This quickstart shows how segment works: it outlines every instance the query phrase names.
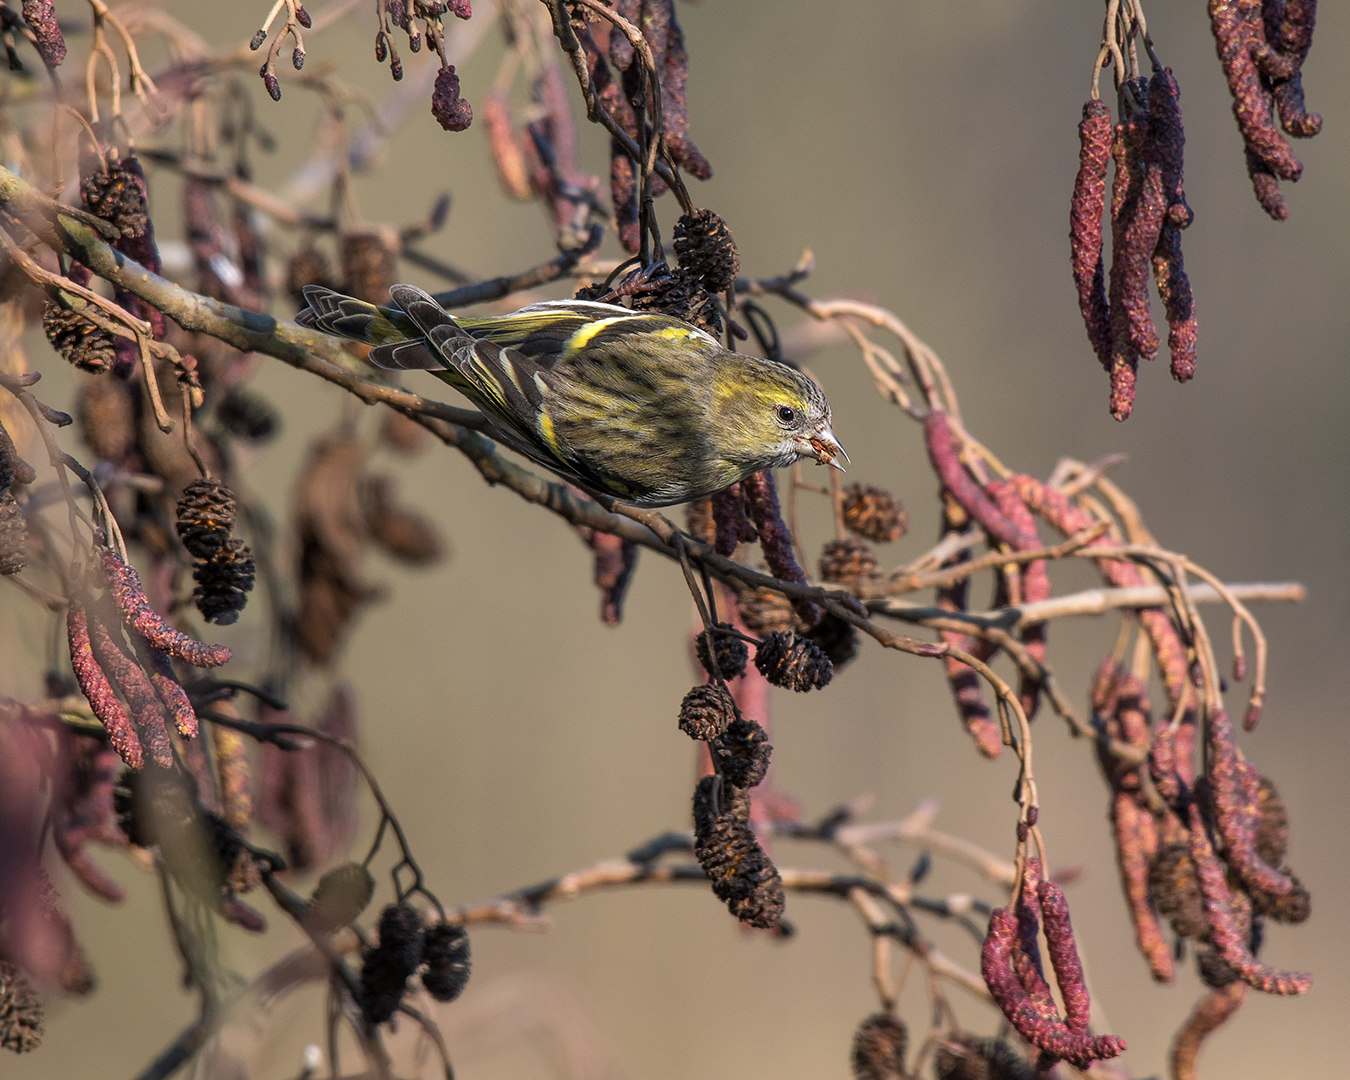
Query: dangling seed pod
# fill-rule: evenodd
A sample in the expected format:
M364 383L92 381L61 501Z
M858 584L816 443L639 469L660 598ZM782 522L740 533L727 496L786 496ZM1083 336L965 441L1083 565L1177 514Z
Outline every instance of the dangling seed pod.
M105 168L95 171L81 181L80 191L85 207L93 214L108 221L119 229L124 237L139 237L144 231L149 220L147 199L138 177L118 161L114 160L107 163Z
M690 535L706 544L713 545L716 540L716 528L713 516L712 499L705 497L686 504L686 530Z
M731 287L739 269L739 257L734 240L724 220L711 210L701 209L680 217L673 231L673 246L681 268L688 270L697 277L709 292L720 293Z
M1274 894L1251 888L1250 893L1254 908L1260 914L1279 922L1294 925L1304 922L1311 915L1311 897L1309 892L1296 876L1288 873L1292 886L1289 891L1283 894Z
M327 934L354 921L368 905L373 895L375 883L368 870L360 864L352 862L337 867L322 876L307 904L302 922L308 931L315 934Z
M1212 948L1198 948L1195 954L1197 970L1201 979L1207 986L1216 989L1226 986L1238 980L1238 973Z
M1174 931L1178 936L1199 938L1205 935L1209 929L1195 866L1188 843L1175 843L1162 848L1151 861L1149 871L1149 889L1158 911L1169 918Z
M18 573L25 566L28 544L28 530L22 509L12 495L7 492L0 496L0 575L12 575Z
M1287 854L1290 835L1290 829L1286 805L1271 781L1262 775L1259 781L1257 798L1260 814L1255 839L1256 853L1272 867L1281 867Z
M215 414L217 420L225 431L234 436L256 442L266 441L275 435L280 425L280 418L276 411L264 398L236 386L230 390L216 407Z
M396 282L397 264L397 237L380 230L343 233L340 242L340 262L346 292L369 303L384 304L389 303L389 289Z
M212 558L228 541L235 521L237 506L233 496L223 484L213 479L198 479L187 485L177 506L177 531L185 547L195 558L204 560Z
M114 378L87 381L80 389L74 411L79 432L84 443L102 460L120 463L135 445L137 435L135 424L135 404L126 383Z
M64 308L49 300L43 307L42 325L49 342L67 361L82 370L97 374L109 370L117 359L112 335L82 315Z
M218 625L229 625L236 622L247 601L247 594L254 587L256 568L250 549L240 539L232 538L209 560L198 563L194 570L194 579L197 586L193 594L193 600L204 618Z
M843 515L846 528L860 536L878 543L892 542L904 536L908 529L908 515L904 507L893 495L881 488L854 483L843 490Z
M864 1020L855 1034L852 1047L851 1060L853 1074L856 1080L908 1080L904 1067L908 1038L906 1026L895 1017L885 1013L878 1013Z
M723 323L719 309L712 294L693 272L681 267L653 283L654 287L633 296L633 310L658 312L687 322L716 337L722 333Z
M763 929L771 929L779 925L785 902L781 877L749 828L749 797L743 790L727 788L718 776L707 776L700 781L694 799L695 855L710 880L714 894L725 903L732 914L747 925Z
M736 789L750 789L761 783L767 773L773 746L767 742L767 734L757 722L743 718L736 718L729 724L724 733L713 745L718 767L727 784Z
M740 619L752 633L763 634L790 630L801 626L791 602L782 593L765 588L744 591L739 596Z
M286 290L297 306L305 306L303 288L308 285L319 285L329 288L337 289L337 280L334 274L331 262L326 254L313 246L307 245L292 254L287 262L286 283Z
M827 612L816 626L807 632L807 636L821 649L837 671L856 657L858 646L858 633L852 625L839 617Z
M880 569L875 554L867 543L858 539L846 538L826 543L820 559L820 571L822 580L833 583L843 583L853 585L879 575Z
M390 904L383 909L379 922L379 944L365 954L360 977L358 1000L364 1019L372 1026L384 1023L393 1016L404 995L407 981L417 970L423 960L423 934L419 914L407 904Z
M34 44L44 64L50 68L60 65L66 56L67 50L54 8L54 0L23 0L21 7L23 19L34 32L35 38Z
M421 976L422 985L434 999L441 1002L450 1002L458 997L467 983L471 970L470 946L467 934L461 926L441 922L425 931L423 958L426 969Z
M441 69L437 74L433 91L431 109L432 115L444 130L456 132L463 131L471 125L473 118L473 112L469 102L460 97L460 81L452 64Z
M758 647L754 661L756 667L767 680L775 685L799 692L822 688L833 678L833 667L829 659L813 641L785 632L778 631L769 635Z
M0 960L0 1046L15 1053L26 1053L37 1049L42 1042L44 1013L40 998L24 974L17 966L6 960Z
M708 641L710 631L704 630L697 636L695 644L696 654L701 664L710 675L719 673L723 679L735 678L744 674L748 660L748 646L739 638L726 633L717 633L717 629L730 630L730 626L725 623L718 623L714 629L714 637L717 668L714 672Z
M716 684L707 684L693 687L682 700L679 717L679 727L692 739L708 741L722 734L735 716L735 705L730 695Z
M1031 1064L1017 1053L1006 1041L992 1038L969 1036L961 1036L939 1042L934 1064L937 1080L1032 1080L1037 1075Z

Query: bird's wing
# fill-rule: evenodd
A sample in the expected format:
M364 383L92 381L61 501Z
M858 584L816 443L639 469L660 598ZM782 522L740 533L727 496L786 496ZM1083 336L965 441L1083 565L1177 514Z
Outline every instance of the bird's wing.
M620 306L583 301L561 300L537 303L506 316L459 320L461 326L474 337L491 341L536 359L541 366L548 368L577 354L582 348L611 344L633 334L658 335L665 332L706 337L703 332L668 316L631 310Z

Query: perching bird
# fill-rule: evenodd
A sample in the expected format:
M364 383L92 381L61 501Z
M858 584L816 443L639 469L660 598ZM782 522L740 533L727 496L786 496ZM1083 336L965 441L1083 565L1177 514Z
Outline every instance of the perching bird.
M427 369L468 397L488 419L493 437L590 492L649 507L681 503L719 491L758 471L809 458L840 468L835 458L846 455L832 432L829 403L814 382L788 365L731 352L706 333L672 317L593 302L551 300L503 316L455 319L421 289L397 284L391 290L394 306L376 306L313 284L303 289L308 307L297 315L298 324L374 346L367 359L381 369Z

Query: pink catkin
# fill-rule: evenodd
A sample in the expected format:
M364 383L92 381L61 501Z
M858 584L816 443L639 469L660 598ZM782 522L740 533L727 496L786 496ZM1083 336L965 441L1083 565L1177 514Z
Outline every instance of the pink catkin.
M1138 618L1154 649L1169 701L1169 710L1175 710L1189 683L1186 649L1172 620L1162 608L1140 609ZM1026 504L1062 533L1070 535L1091 527L1096 521L1091 515L1070 503L1066 497L1034 478L1020 473L1009 478ZM1117 587L1136 586L1145 583L1138 569L1127 560L1099 559L1095 563L1109 583ZM1106 546L1112 541L1102 536L1088 546Z
M1007 908L998 908L992 913L989 930L982 949L981 967L983 976L993 998L1012 1025L1028 1043L1056 1057L1062 1058L1079 1068L1086 1068L1092 1061L1114 1058L1126 1049L1125 1041L1115 1036L1092 1037L1071 1032L1060 1019L1046 1016L1043 1009L1023 987L1012 967L1012 949L1018 933L1016 917Z
M1167 984L1174 980L1174 961L1150 899L1148 879L1150 861L1159 848L1155 819L1143 803L1139 766L1128 764L1099 744L1097 758L1113 794L1110 813L1118 867L1138 947L1148 963L1154 979ZM1145 750L1151 745L1152 712L1141 682L1108 655L1103 661L1095 678L1092 701L1095 715L1108 737Z
M1019 530L1018 550L1034 550L1042 546L1031 511L1021 500L1014 486L1009 481L992 481L986 489L1002 513ZM1038 559L1023 565L1021 572L1022 603L1032 603L1047 599L1052 595L1046 560ZM1039 664L1044 664L1047 654L1046 623L1041 622L1026 624L1021 631L1021 637L1029 655ZM1028 720L1033 719L1039 706L1041 686L1038 680L1023 673L1020 677L1019 692ZM1024 546L1034 539L1030 547Z
M1246 144L1279 178L1296 181L1301 176L1302 165L1294 156L1285 137L1275 128L1271 112L1272 102L1270 92L1262 81L1255 55L1267 45L1260 0L1209 0L1209 12L1218 55L1233 98L1233 111Z
M1037 887L1050 959L1064 1004L1066 1026L1073 1033L1081 1035L1088 1033L1090 999L1081 962L1076 948L1067 901L1060 887L1055 882L1043 881Z
M149 678L140 666L128 657L114 640L104 624L95 619L89 629L94 655L128 705L132 722L143 744L148 744L152 761L161 768L171 768L174 761L172 747L167 728L164 706L159 699Z
M1233 911L1233 897L1229 890L1223 865L1216 856L1208 837L1199 807L1193 802L1189 808L1188 819L1192 859L1195 864L1211 939L1225 962L1236 972L1242 981L1262 992L1281 995L1300 995L1311 988L1313 980L1310 974L1288 972L1260 963L1250 952L1245 934Z
M139 645L138 652L155 690L172 717L179 733L186 739L196 738L198 731L198 720L191 702L173 670L169 654L144 639Z
M996 759L1002 753L1002 736L999 726L992 718L977 673L969 666L949 654L943 657L944 670L963 726L974 741L979 752L988 759ZM986 662L993 653L993 646L987 641L953 630L939 630L940 638L947 647L971 654ZM966 612L970 581L967 577L937 590L936 602L940 609L952 612ZM954 562L968 561L969 556L963 552ZM949 518L944 524L944 532L953 528Z
M1050 989L1045 979L1038 941L1042 912L1037 888L1041 881L1041 865L1039 859L1028 857L1025 861L1018 901L1014 911L1017 921L1017 937L1011 952L1013 969L1025 991L1036 1000L1043 1013L1048 1002L1051 1014L1055 1015Z
M1169 68L1154 73L1149 85L1150 135L1152 144L1160 162L1163 193L1168 208L1152 256L1154 279L1169 325L1168 345L1173 378L1180 382L1188 381L1195 373L1197 329L1192 292L1181 249L1181 231L1191 223L1193 216L1185 200L1183 171L1184 131L1179 103L1179 90Z
M1171 1053L1171 1068L1173 1080L1198 1080L1198 1059L1204 1040L1238 1011L1246 999L1249 987L1243 982L1234 982L1212 990L1198 1002L1187 1022L1178 1034Z
M1112 245L1109 296L1111 336L1111 413L1116 420L1123 420L1131 414L1139 359L1153 360L1159 345L1149 306L1148 287L1151 259L1166 210L1161 161L1151 151L1147 134L1147 117L1139 117L1115 126L1111 151L1115 166L1111 199Z
M1286 139L1275 126L1272 93L1263 81L1255 58L1267 46L1260 0L1209 0L1209 12L1218 55L1233 99L1233 111L1244 140L1248 171L1258 201L1274 220L1288 219L1289 209L1279 188L1279 179L1298 180L1303 167L1292 153Z
M967 472L958 455L949 420L944 412L933 410L925 418L925 441L930 460L943 486L994 541L1027 550L1040 545L1034 530L1029 534L1020 529L1002 513L994 502Z
M1101 100L1091 100L1083 106L1083 116L1079 125L1080 161L1072 196L1070 222L1071 257L1074 280L1078 293L1080 309L1091 345L1100 362L1110 370L1110 328L1102 256L1103 240L1102 227L1105 208L1105 181L1110 152L1112 127L1109 107Z
M740 543L758 540L758 534L746 513L745 502L740 484L734 484L727 488L713 494L710 498L715 529L715 548L719 554L730 557Z
M150 605L137 571L112 550L104 548L100 552L105 578L115 601L128 625L153 645L197 667L210 668L223 665L232 658L231 650L222 645L209 645L198 641L168 625Z
M753 475L740 482L749 516L758 533L762 551L772 574L780 580L800 585L807 584L807 577L797 562L794 554L791 534L782 518L772 472L764 471ZM817 605L808 600L793 600L793 606L797 614L808 627L813 627L820 621L822 613Z
M1220 709L1208 722L1209 777L1216 831L1222 842L1225 859L1249 892L1286 895L1293 886L1290 878L1267 864L1256 851L1256 837L1260 814L1258 790L1259 776L1253 766L1238 759L1233 727L1226 713Z
M1118 792L1112 800L1112 825L1123 891L1126 898L1137 945L1147 962L1153 977L1158 982L1171 983L1175 977L1173 957L1150 899L1148 879L1150 861L1158 849L1157 829L1152 814L1138 803L1137 796L1128 792Z
M144 763L144 752L139 738L110 681L93 654L86 607L78 599L70 598L67 614L67 634L72 666L78 683L92 710L107 731L111 744L123 761L133 770L140 770Z

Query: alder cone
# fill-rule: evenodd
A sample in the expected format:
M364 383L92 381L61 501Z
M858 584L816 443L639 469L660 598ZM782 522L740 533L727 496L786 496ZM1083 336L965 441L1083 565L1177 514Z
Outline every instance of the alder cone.
M105 372L112 368L117 358L112 335L78 313L64 309L49 300L43 307L42 325L49 342L66 360L82 370L97 374Z

